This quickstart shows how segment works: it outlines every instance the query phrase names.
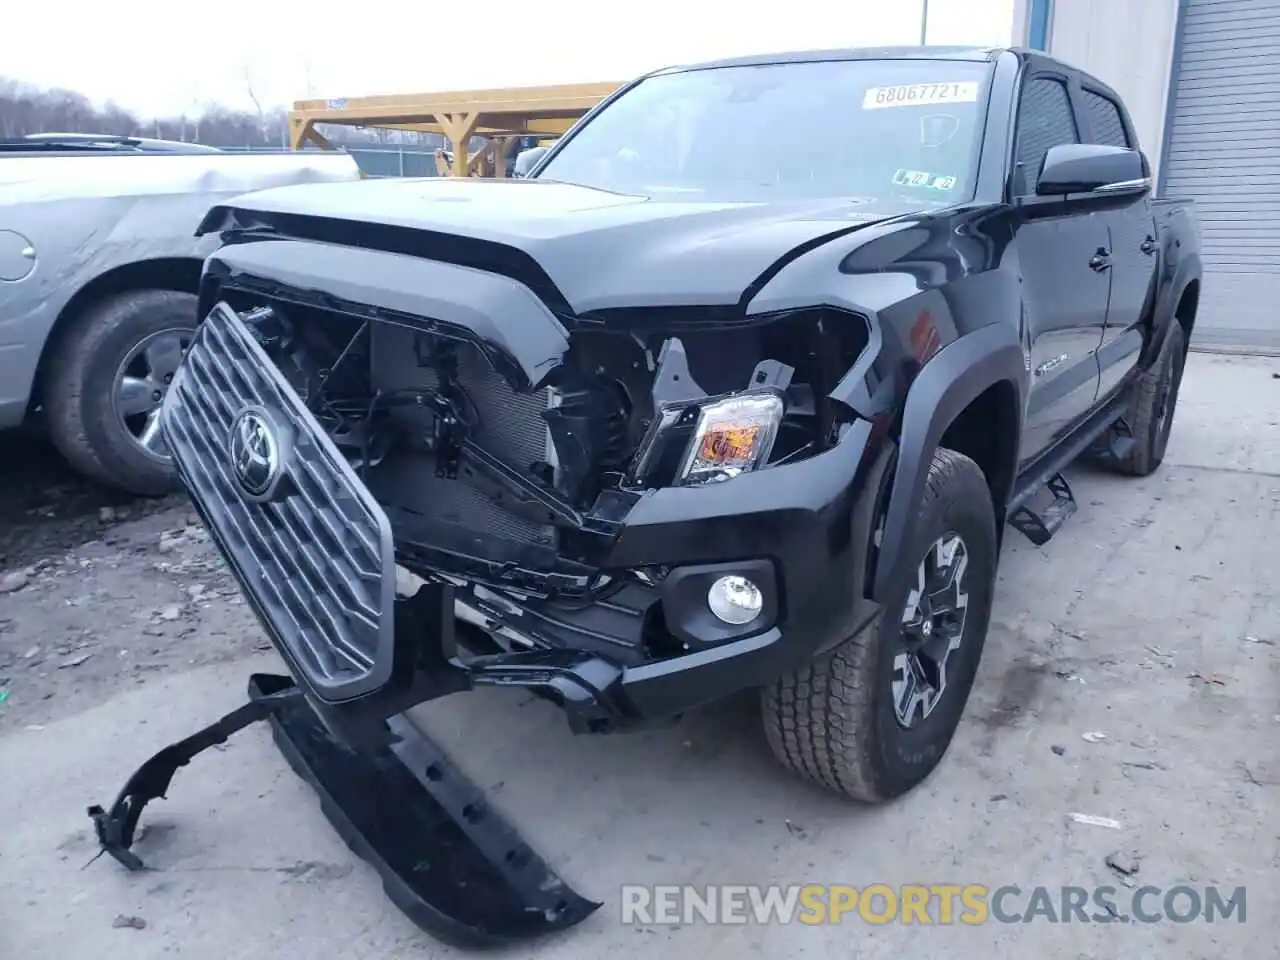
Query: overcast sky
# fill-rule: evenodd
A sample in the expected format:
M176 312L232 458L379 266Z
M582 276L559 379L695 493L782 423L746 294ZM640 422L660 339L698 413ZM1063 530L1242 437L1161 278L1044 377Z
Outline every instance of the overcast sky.
M7 4L0 33L0 74L40 85L73 88L100 102L109 98L144 115L177 115L207 101L247 108L250 85L266 106L308 97L335 97L583 81L621 81L656 67L738 54L831 47L918 43L922 0L640 0L626 3L579 0L367 0L355 4L346 0L214 0L204 3L145 0L15 0ZM1014 0L929 0L929 43L999 45L1009 43Z

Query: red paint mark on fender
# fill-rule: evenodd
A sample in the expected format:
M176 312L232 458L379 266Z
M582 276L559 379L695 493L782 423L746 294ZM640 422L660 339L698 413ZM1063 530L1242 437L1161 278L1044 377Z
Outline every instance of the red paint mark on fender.
M923 363L937 351L941 344L941 337L929 311L924 309L919 315L909 331L909 341L913 354L919 363Z

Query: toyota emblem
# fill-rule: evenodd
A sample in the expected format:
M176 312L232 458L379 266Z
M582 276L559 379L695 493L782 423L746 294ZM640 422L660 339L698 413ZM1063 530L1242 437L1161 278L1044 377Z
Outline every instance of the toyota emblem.
M281 439L269 416L262 409L248 408L239 413L232 425L228 442L231 464L237 481L242 491L251 499L264 499L271 493L280 475L283 464Z

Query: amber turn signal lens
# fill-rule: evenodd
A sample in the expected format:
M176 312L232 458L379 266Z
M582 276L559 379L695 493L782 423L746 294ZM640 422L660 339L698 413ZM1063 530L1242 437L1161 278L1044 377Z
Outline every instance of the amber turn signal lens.
M752 455L755 442L760 430L759 424L722 426L707 432L703 437L699 452L698 459L709 464L720 464L737 462L749 459Z
M704 484L728 480L755 469L767 460L784 412L782 396L771 390L761 390L705 404L700 410L696 429L677 477L677 484Z

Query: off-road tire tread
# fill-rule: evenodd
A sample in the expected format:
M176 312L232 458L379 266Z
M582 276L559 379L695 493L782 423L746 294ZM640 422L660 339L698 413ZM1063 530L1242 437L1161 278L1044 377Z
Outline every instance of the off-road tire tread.
M1154 472L1163 460L1163 453L1156 459L1154 445L1153 422L1158 414L1159 396L1162 380L1167 370L1171 375L1172 367L1166 365L1171 353L1184 350L1185 341L1181 325L1175 319L1159 355L1148 369L1141 374L1134 387L1133 418L1130 427L1134 443L1127 456L1115 462L1115 468L1122 473L1134 476L1146 476Z
M176 479L160 482L134 471L108 451L95 449L90 436L94 419L115 414L108 411L88 409L84 392L87 375L106 338L131 315L143 309L172 307L186 309L196 316L195 296L184 292L158 289L123 291L86 306L59 334L53 345L41 395L50 439L55 447L74 469L104 485L141 495L162 495L175 489Z
M873 684L877 675L882 612L860 632L762 691L762 709L767 741L781 764L802 778L859 802L878 803L891 797L875 771L873 756ZM982 471L969 456L941 447L933 455L920 512L927 513L932 502L942 498L991 497Z

